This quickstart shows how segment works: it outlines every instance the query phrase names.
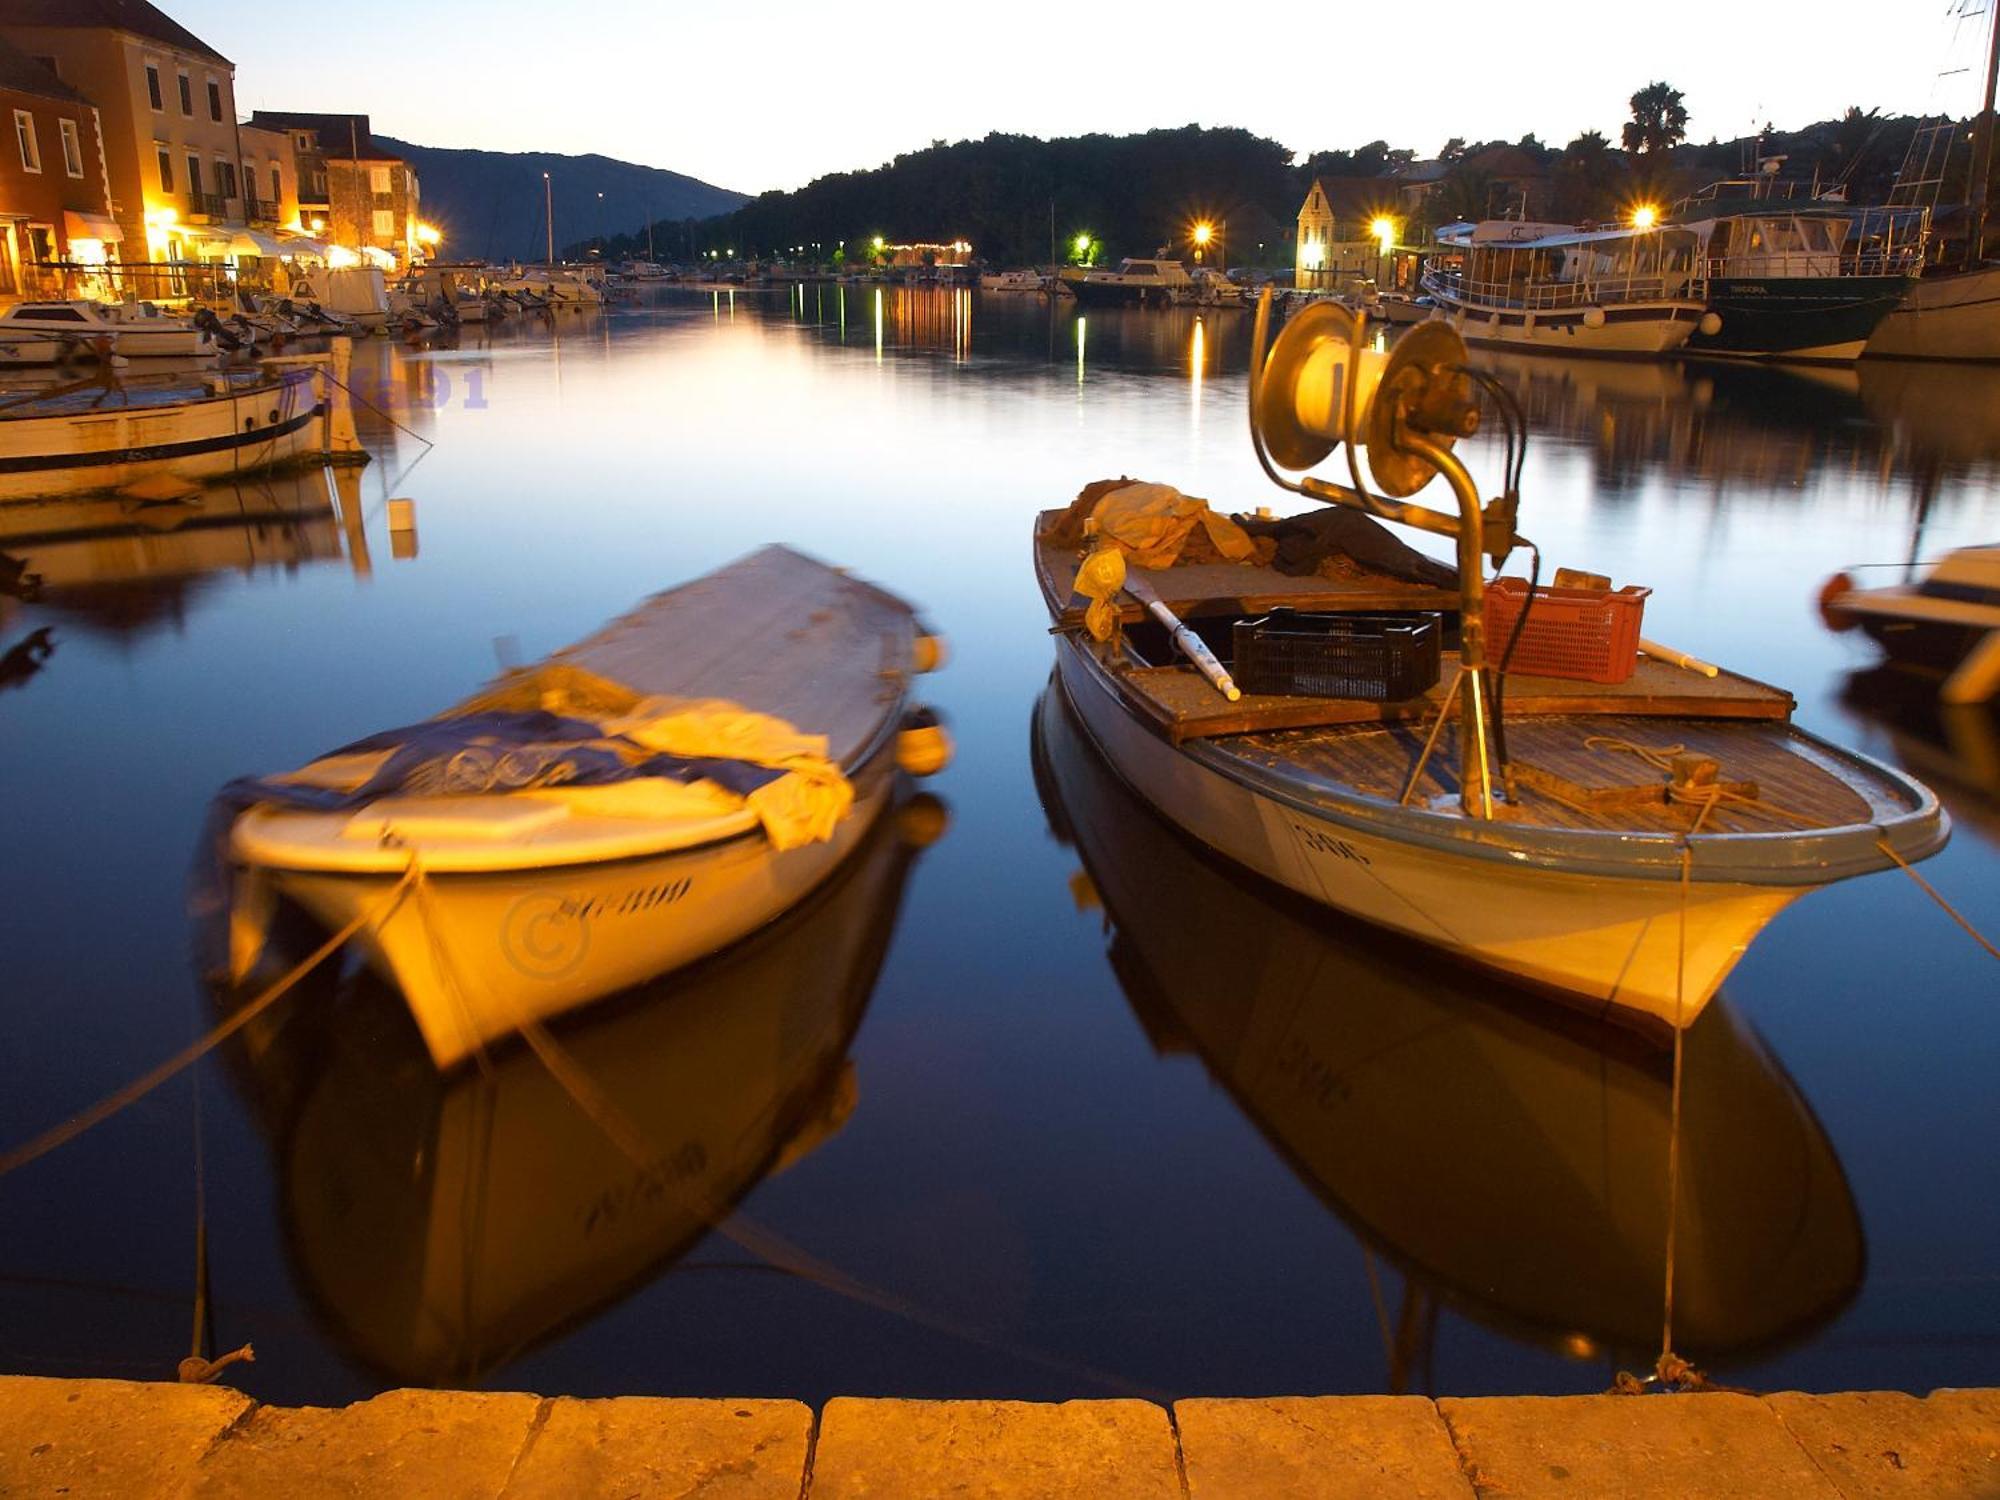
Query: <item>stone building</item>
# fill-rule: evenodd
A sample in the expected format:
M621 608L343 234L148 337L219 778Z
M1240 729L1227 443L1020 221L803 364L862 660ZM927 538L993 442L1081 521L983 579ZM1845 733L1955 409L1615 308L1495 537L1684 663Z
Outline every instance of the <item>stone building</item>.
M406 161L373 139L368 115L257 111L249 118L251 127L287 133L292 143L300 214L308 230L355 253L391 258L397 267L406 267L419 255L420 191L416 174Z
M1318 178L1311 183L1298 215L1294 285L1306 289L1344 290L1379 278L1386 252L1373 230L1378 221L1394 213L1394 185L1383 178Z

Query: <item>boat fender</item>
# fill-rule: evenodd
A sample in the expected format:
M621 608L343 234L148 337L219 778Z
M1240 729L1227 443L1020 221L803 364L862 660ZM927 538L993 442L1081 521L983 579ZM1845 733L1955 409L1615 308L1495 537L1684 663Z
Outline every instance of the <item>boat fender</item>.
M907 847L920 850L928 848L942 838L948 829L950 820L949 809L943 801L929 793L918 793L897 809L894 815L894 827L898 838Z
M1603 327L1606 319L1603 309L1598 307L1589 307L1584 310L1582 317L1583 325L1587 328L1595 330Z
M926 626L920 624L913 646L911 668L917 674L935 673L949 661L949 646L945 637Z
M1840 572L1829 578L1822 586L1817 595L1817 607L1823 623L1831 630L1845 632L1859 625L1859 617L1844 607L1844 601L1855 589L1855 582L1849 573Z
M897 766L907 774L926 777L943 770L952 758L953 746L935 710L920 705L906 713L897 737L895 752Z
M1697 328L1700 334L1707 337L1713 337L1721 331L1723 321L1719 314L1713 311L1708 311L1703 313L1697 324Z

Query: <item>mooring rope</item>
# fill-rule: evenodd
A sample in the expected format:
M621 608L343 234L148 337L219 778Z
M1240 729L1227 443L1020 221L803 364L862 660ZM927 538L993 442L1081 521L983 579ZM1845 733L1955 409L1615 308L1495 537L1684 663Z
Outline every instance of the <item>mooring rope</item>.
M2000 946L1980 932L1976 926L1944 897L1934 886L1893 848L1885 835L1877 839L1877 847L1898 867L1984 950L1991 957L2000 960Z
M415 870L406 871L377 910L365 910L257 996L211 1030L135 1080L39 1136L0 1155L0 1177L43 1157L140 1099L213 1050L269 1008L320 963L373 920L386 920L415 880Z

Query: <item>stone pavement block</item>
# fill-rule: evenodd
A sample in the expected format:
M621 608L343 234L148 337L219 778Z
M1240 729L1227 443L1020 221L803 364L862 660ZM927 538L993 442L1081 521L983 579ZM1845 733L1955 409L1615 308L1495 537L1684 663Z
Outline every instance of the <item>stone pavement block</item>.
M1174 1435L1164 1408L1139 1400L1074 1401L1056 1404L997 1401L918 1401L836 1398L825 1405L812 1467L810 1500L1072 1500L1179 1500L1181 1491Z
M1820 1395L1786 1392L1765 1398L1793 1435L1845 1497L1921 1497L1925 1500L1987 1500L2000 1495L2000 1402L1994 1402L1982 1435L1975 1414L1963 1409L1964 1403L1926 1401L1898 1391ZM1987 1391L1949 1394L1989 1396Z
M504 1492L505 1500L647 1500L698 1495L704 1500L797 1500L801 1496L813 1416L810 1408L797 1401L624 1398L596 1400L558 1399L552 1402Z
M1467 1475L1480 1491L1519 1500L1549 1497L1615 1496L1629 1500L1842 1500L1839 1494L1763 1400L1741 1394L1707 1393L1688 1395L1450 1398L1438 1401Z
M255 1405L248 1396L227 1387L125 1381L0 1377L0 1497L60 1495L82 1500L99 1497L176 1496L187 1493L200 1458L215 1439Z
M1421 1397L1353 1396L1349 1397L1183 1400L1174 1409L1191 1500L1264 1500L1268 1497L1309 1496L1333 1499L1392 1496L1400 1500L1473 1500L1474 1491L1462 1472L1447 1429L1431 1401Z
M258 1500L333 1500L337 1497L394 1497L398 1500L491 1500L502 1492L543 1401L532 1395L398 1389L344 1408L261 1408L210 1449L201 1462L194 1493L202 1500L254 1497Z

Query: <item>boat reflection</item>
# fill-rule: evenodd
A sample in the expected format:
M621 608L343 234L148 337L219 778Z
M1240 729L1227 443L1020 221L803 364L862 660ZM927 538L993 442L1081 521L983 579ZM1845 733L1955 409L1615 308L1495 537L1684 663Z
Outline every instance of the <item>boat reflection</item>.
M1037 709L1034 755L1045 808L1057 835L1074 846L1110 928L1110 962L1158 1051L1196 1053L1306 1184L1406 1276L1401 1330L1390 1349L1390 1388L1405 1389L1443 1304L1507 1334L1577 1357L1619 1357L1650 1365L1662 1323L1669 1081L1666 1055L1525 998L1517 1011L1507 986L1247 882L1189 844L1138 801L1099 757L1053 683ZM1860 1220L1831 1143L1785 1076L1719 998L1686 1034L1682 1188L1678 1226L1675 1347L1694 1359L1723 1359L1796 1338L1830 1318L1857 1290L1865 1261Z
M651 1280L692 1246L766 1175L789 1167L838 1130L856 1104L857 1084L847 1054L890 941L910 864L944 829L943 804L920 793L879 821L862 846L822 889L770 927L697 968L602 1001L550 1029L579 1086L573 1094L527 1046L509 1045L477 1067L440 1078L395 991L366 973L335 994L297 995L244 1029L231 1059L263 1122L279 1164L281 1201L295 1273L340 1344L371 1368L415 1385L467 1385ZM604 1120L651 1153L642 1167L613 1141Z
M27 502L0 507L0 574L30 586L33 602L80 625L120 637L132 637L163 623L181 624L194 600L221 576L298 568L343 558L342 516L329 485L330 475L343 500L351 489L358 508L359 471L318 469L292 474L270 474L211 484L156 500L106 495ZM365 568L365 550L353 560Z

